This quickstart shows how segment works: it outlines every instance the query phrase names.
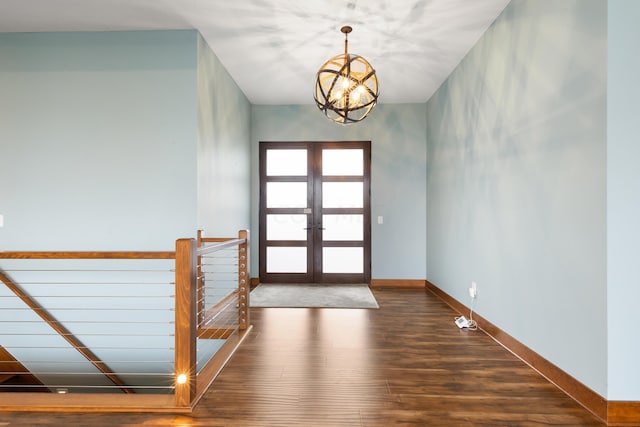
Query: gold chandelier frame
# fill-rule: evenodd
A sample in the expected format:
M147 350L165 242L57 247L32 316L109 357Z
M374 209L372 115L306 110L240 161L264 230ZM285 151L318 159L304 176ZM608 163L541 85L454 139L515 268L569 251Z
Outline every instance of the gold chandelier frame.
M348 35L353 29L349 26L343 26L340 31L345 34L345 52L330 59L322 65L316 76L316 82L314 96L317 107L330 119L341 124L349 124L358 122L364 119L377 103L379 88L375 69L361 56L348 53Z

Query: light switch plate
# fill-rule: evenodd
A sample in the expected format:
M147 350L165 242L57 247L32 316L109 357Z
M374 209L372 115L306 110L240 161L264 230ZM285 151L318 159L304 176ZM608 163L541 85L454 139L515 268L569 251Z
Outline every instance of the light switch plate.
M4 225L4 221L3 216L4 215L0 214L0 227L1 229Z

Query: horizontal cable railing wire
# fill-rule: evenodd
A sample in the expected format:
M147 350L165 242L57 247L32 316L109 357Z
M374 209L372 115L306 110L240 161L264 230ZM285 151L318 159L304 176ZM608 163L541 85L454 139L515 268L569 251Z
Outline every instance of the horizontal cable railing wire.
M26 372L12 372L11 361L0 360L0 374L5 380L0 383L0 392L13 389L27 378L34 377L52 392L77 393L121 393L125 391L136 393L172 393L174 386L174 374L175 274L173 261L140 259L130 260L86 258L81 260L23 259L2 260L1 266L4 275L41 309L36 311L5 286L0 286L0 345L25 367ZM99 367L104 365L117 381L111 381ZM42 387L37 385L20 385L24 389ZM48 324L38 313L45 311ZM85 264L76 268L69 268L69 264ZM149 270L149 263L156 264Z
M197 357L198 373L206 363L227 338L238 328L238 249L238 241L230 239L226 241L208 242L201 240L198 252L198 263L197 267L198 275L198 328L197 335L199 343Z

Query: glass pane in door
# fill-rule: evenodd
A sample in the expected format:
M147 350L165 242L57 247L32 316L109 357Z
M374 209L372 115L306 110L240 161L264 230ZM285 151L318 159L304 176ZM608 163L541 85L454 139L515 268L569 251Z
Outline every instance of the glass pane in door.
M307 149L274 149L266 151L266 176L307 176Z
M324 182L322 192L322 204L323 208L363 208L363 182Z
M323 247L323 273L363 273L364 257L364 252L362 247Z
M266 250L266 267L267 273L307 273L307 252L306 247L267 247Z
M266 202L267 208L307 208L307 182L268 182L266 185Z
M307 238L307 215L287 214L270 214L266 216L266 228L267 226L266 236L267 240L286 240L305 241Z
M341 214L339 215L323 215L322 223L323 231L323 240L327 241L360 241L364 239L363 220L363 215L359 214Z
M325 176L362 176L364 172L363 149L324 149L322 152L322 174Z

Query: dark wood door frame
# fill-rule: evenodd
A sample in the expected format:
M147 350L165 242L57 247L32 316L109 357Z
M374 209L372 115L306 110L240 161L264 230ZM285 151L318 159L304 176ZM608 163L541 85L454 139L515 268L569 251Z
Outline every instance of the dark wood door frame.
M259 247L259 266L260 282L273 283L279 282L288 283L298 282L303 283L369 283L371 276L371 224L370 207L371 145L370 141L343 141L341 142L260 142ZM311 207L312 214L308 214L307 228L309 228L306 241L266 241L266 215L275 211L266 207L266 182L307 182L307 206ZM321 165L321 157L322 149L348 149L351 148L363 149L364 158L363 177L345 176L322 176ZM306 148L310 154L307 158L308 163L307 167L308 173L307 177L297 176L266 176L266 149L285 149ZM322 214L363 214L363 241L322 241ZM309 247L314 249L308 250L306 273L266 273L267 246ZM363 208L318 208L322 203L322 188L324 182L363 182ZM322 273L322 247L363 247L363 273ZM309 209L295 208L278 208L277 213L284 214L300 214L307 213Z

